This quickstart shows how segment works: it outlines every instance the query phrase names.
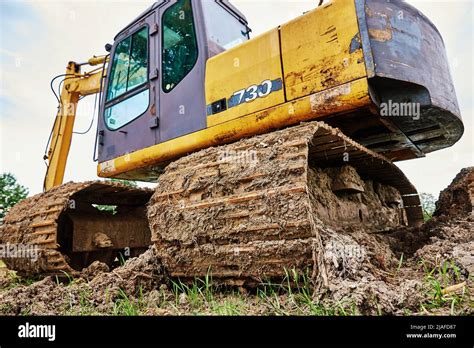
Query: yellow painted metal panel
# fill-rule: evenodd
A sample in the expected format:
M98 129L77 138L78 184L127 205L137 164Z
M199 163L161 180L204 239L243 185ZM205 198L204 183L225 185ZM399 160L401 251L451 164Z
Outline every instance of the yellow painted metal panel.
M66 83L62 89L60 98L61 104L55 119L51 138L47 155L48 163L44 181L44 190L48 190L54 187L61 185L63 181L68 156L72 140L73 130L76 115L77 105L80 95L79 93L69 91L70 84ZM74 63L69 63L65 74L73 75L76 70Z
M69 84L70 85L69 92L73 93L74 92L80 93L82 96L86 96L94 94L99 93L100 89L100 83L102 76L102 70L89 75L72 80Z
M358 80L308 96L242 117L231 120L209 128L152 146L103 163L98 164L98 175L102 177L119 177L142 180L146 180L152 171L148 170L144 171L140 169L162 164L198 150L239 140L244 137L260 134L305 121L323 119L327 116L359 109L371 105L368 89L368 82L366 77Z
M206 105L224 99L228 102L236 92L245 90L252 86L258 86L267 80L271 81L283 78L281 66L280 46L278 29L273 29L251 40L209 59L206 66ZM209 116L207 120L208 127L242 116L268 108L285 102L283 87L263 97L258 97L255 90L253 95L248 95L249 99L254 99L248 102L243 101L239 104L217 114Z
M354 0L334 0L291 21L281 27L281 42L287 99L291 100L317 92L366 76L365 67Z
M75 62L69 62L65 75L75 75L75 77L69 77L66 79L61 92L61 99L60 108L55 119L50 144L47 155L48 165L44 182L44 189L47 190L62 184L65 172L68 157L71 144L77 108L80 97L98 93L100 89L100 83L102 75L102 69L98 69L90 74L81 74L78 67ZM105 57L96 57L91 59L93 63L99 64L104 62Z

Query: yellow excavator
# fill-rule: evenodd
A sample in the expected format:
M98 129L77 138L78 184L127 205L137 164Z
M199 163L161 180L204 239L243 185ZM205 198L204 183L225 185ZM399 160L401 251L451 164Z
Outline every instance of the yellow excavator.
M45 192L22 201L10 210L0 230L0 242L15 246L30 246L36 257L7 257L5 261L9 268L28 274L76 274L96 260L112 265L120 253L135 257L154 243L157 255L170 276L188 278L206 275L241 284L253 279L284 276L286 269L324 271L322 230L342 232L360 228L369 233L422 223L422 213L416 189L392 162L419 158L428 153L451 146L462 136L463 127L442 39L434 25L416 9L403 1L369 0L333 0L252 39L246 17L228 1L162 0L151 6L116 35L113 45L106 45L107 55L94 57L85 63L70 62L62 79L59 105L46 156L48 167L44 183ZM98 123L95 150L98 177L154 182L156 190L142 189L108 181L62 184L79 100L92 93L99 97Z

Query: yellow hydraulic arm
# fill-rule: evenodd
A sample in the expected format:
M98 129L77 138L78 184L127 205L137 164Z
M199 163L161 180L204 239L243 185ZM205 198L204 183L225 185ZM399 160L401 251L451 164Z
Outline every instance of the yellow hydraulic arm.
M66 71L65 78L60 97L60 103L53 127L48 151L44 158L47 160L47 170L45 175L44 186L45 191L62 184L71 143L77 107L80 97L95 94L100 92L101 82L103 75L106 61L108 60L108 56L101 56L89 59L87 63L81 63L69 62ZM81 73L81 66L86 64L91 66L102 65L102 66L88 73Z

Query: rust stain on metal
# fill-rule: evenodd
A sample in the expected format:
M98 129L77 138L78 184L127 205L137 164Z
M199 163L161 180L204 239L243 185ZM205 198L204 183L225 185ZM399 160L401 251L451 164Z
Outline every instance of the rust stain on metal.
M216 141L222 143L220 142L224 143L228 141L232 141L237 136L237 132L234 130L227 132L217 136L215 138Z
M342 104L342 101L340 99L341 96L350 94L351 90L350 85L344 85L319 93L313 94L310 99L311 106L311 110L314 112L321 111L321 109L331 109L335 106L338 106Z
M365 9L366 15L367 17L372 18L374 14L372 9L369 6L365 5Z
M288 73L285 77L286 83L288 86L293 86L297 84L299 84L303 82L303 77L304 73L302 72L290 72L292 73Z
M256 116L256 120L257 122L262 120L268 117L269 116L269 112L268 111L264 111L260 113Z
M392 31L390 27L385 28L387 29L369 29L369 37L377 41L382 42L390 41L392 38Z

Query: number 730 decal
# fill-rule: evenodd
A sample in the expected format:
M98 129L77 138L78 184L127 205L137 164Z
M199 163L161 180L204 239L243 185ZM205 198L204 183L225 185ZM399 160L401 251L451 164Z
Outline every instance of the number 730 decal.
M228 101L228 108L232 108L241 104L251 102L259 98L263 98L274 92L282 89L282 79L281 78L274 80L267 80L263 81L260 85L253 85L241 90L235 92L232 96Z

